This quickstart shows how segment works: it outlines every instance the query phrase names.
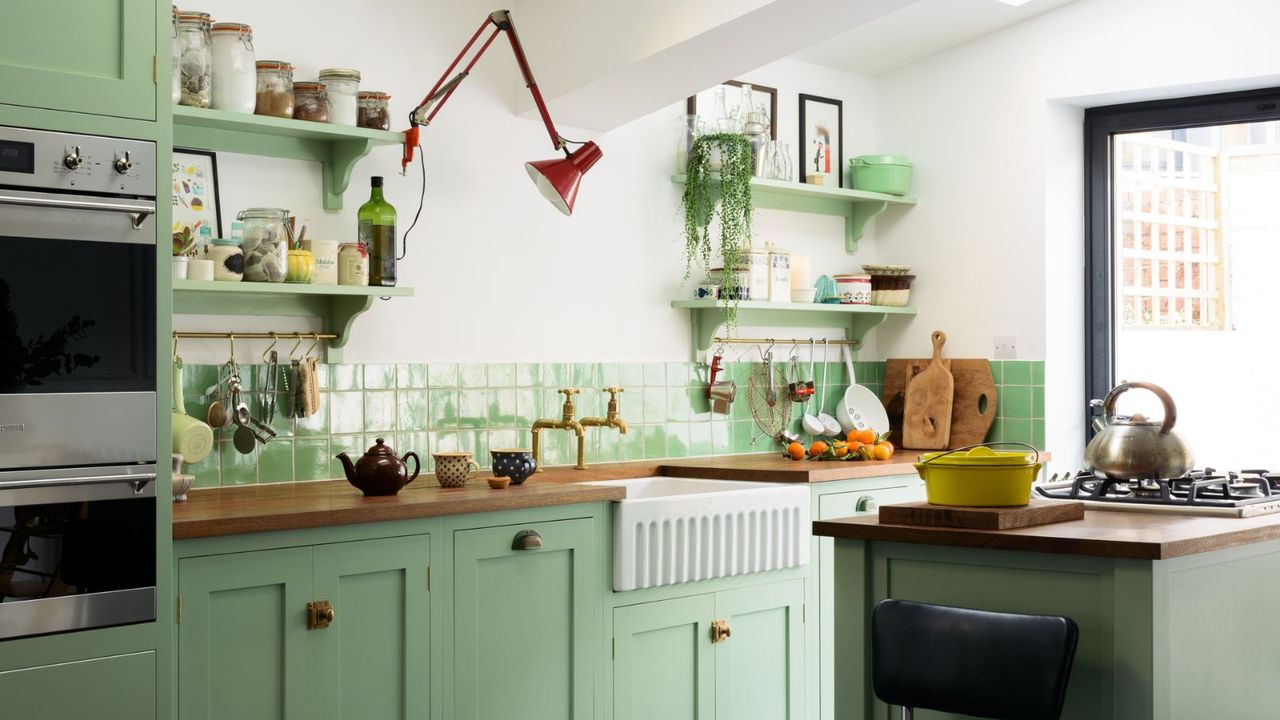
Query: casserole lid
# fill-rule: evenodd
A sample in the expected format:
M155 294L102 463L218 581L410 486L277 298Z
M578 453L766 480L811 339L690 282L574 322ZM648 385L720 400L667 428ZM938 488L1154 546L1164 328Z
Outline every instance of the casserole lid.
M1038 460L1037 454L1021 451L998 451L986 445L978 445L968 449L964 448L953 450L921 454L920 461L924 464L946 466L946 465L968 467L1017 466L1034 465Z

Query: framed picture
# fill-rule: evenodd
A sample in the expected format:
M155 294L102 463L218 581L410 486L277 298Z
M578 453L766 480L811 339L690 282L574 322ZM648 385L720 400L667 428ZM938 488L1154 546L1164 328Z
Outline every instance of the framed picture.
M842 138L843 116L842 101L805 94L799 94L799 119L800 133L798 151L800 158L800 180L807 183L809 176L818 175L823 176L823 187L843 187L843 147Z
M218 188L216 156L212 151L175 149L172 156L172 229L175 245L187 245L193 237L197 242L206 242L215 237L222 237Z
M752 105L754 111L765 112L769 118L770 134L772 140L777 140L777 105L778 91L774 88L741 81L730 80L688 98L687 103L687 114L711 114L716 87L725 87L725 107L732 117L741 103L741 87L750 83L752 90ZM713 123L718 118L703 117L709 123Z

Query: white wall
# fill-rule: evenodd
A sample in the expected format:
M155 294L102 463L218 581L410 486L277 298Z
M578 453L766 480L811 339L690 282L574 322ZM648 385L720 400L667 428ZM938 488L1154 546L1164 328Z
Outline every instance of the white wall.
M509 89L518 73L508 47L496 43L423 136L427 174L427 201L401 267L401 284L415 287L416 297L378 304L355 328L345 356L350 362L683 360L689 357L688 317L668 306L679 294L683 266L678 187L667 180L673 171L676 121L683 102L594 138L569 126L559 129L568 138L597 140L605 157L585 178L573 218L560 216L532 187L522 166L526 160L554 157L541 122L513 115ZM257 57L289 60L297 66L296 79L313 79L320 67L349 66L363 71L362 87L391 92L393 118L405 118L491 7L462 2L424 4L408 0L353 4L338 0L316 0L300 12L298 3L263 3L252 0L209 0L200 7L219 21L240 21L253 25ZM220 154L219 161L224 229L237 211L250 206L285 206L310 222L309 236L350 240L355 234L355 210L367 199L369 175L385 175L388 199L398 210L402 235L417 206L420 174L416 164L405 178L398 176L400 149L380 148L358 164L341 213L322 212L318 164ZM780 138L795 143L798 91L844 99L846 157L876 148L874 85L868 78L785 59L738 78L780 88ZM815 273L848 271L875 259L873 248L851 257L844 253L841 219L760 211L756 235L813 256ZM178 329L294 329L294 321L181 317ZM190 362L221 361L226 344L184 342L183 355ZM537 72L539 47L525 48ZM862 247L873 247L873 232Z
M878 335L884 356L921 355L927 346L928 329L948 330L954 356L989 356L995 335L1017 335L1020 357L1047 359L1047 443L1060 459L1071 465L1083 444L1083 291L1082 106L1274 85L1280 77L1280 55L1275 52L1273 30L1280 21L1280 4L1241 0L1079 0L1074 3L877 78L877 133L883 150L915 157L919 207L878 226L881 261L911 263L918 278L913 289L913 304L921 309L917 320L905 329L882 328Z

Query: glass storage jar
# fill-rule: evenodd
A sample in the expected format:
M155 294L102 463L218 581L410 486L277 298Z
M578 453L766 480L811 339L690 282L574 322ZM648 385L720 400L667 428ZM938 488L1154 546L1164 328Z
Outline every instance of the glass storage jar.
M239 23L217 23L212 26L212 108L220 110L243 113L253 113L256 105L256 68L251 26Z
M328 94L329 108L329 122L334 124L357 126L357 104L358 88L361 77L360 71L344 68L329 68L320 70L319 79Z
M241 243L244 256L244 280L251 282L261 282L284 283L287 273L287 253L289 246L289 210L275 208L250 208L239 213L236 219L244 221L244 234Z
M293 86L293 67L287 62L275 60L261 60L256 62L256 91L255 114L283 118L293 118L295 101Z
M179 71L180 75L180 93L179 104L195 107L206 108L210 107L211 101L210 92L211 88L212 56L210 25L210 17L207 13L195 12L180 12L178 16L178 41L180 49Z
M214 281L223 281L238 282L243 279L244 267L244 260L243 253L238 240L230 238L215 238L207 256L214 264Z
M323 85L316 82L295 82L293 86L294 104L293 115L295 119L319 122L329 122L329 112L328 97Z
M172 8L171 51L171 91L173 104L179 104L181 97L181 83L180 76L181 50L178 38L178 18L179 12L175 4Z
M388 103L391 96L387 93L372 91L360 91L358 95L358 109L357 126L364 128L390 130L390 120Z

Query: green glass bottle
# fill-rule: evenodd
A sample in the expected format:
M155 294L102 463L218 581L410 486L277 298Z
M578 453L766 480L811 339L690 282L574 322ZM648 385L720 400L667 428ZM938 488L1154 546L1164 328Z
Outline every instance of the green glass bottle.
M369 285L374 286L395 286L397 282L396 237L396 209L385 201L383 194L383 177L374 175L371 179L371 199L361 206L358 212L358 240L367 250L369 257Z

